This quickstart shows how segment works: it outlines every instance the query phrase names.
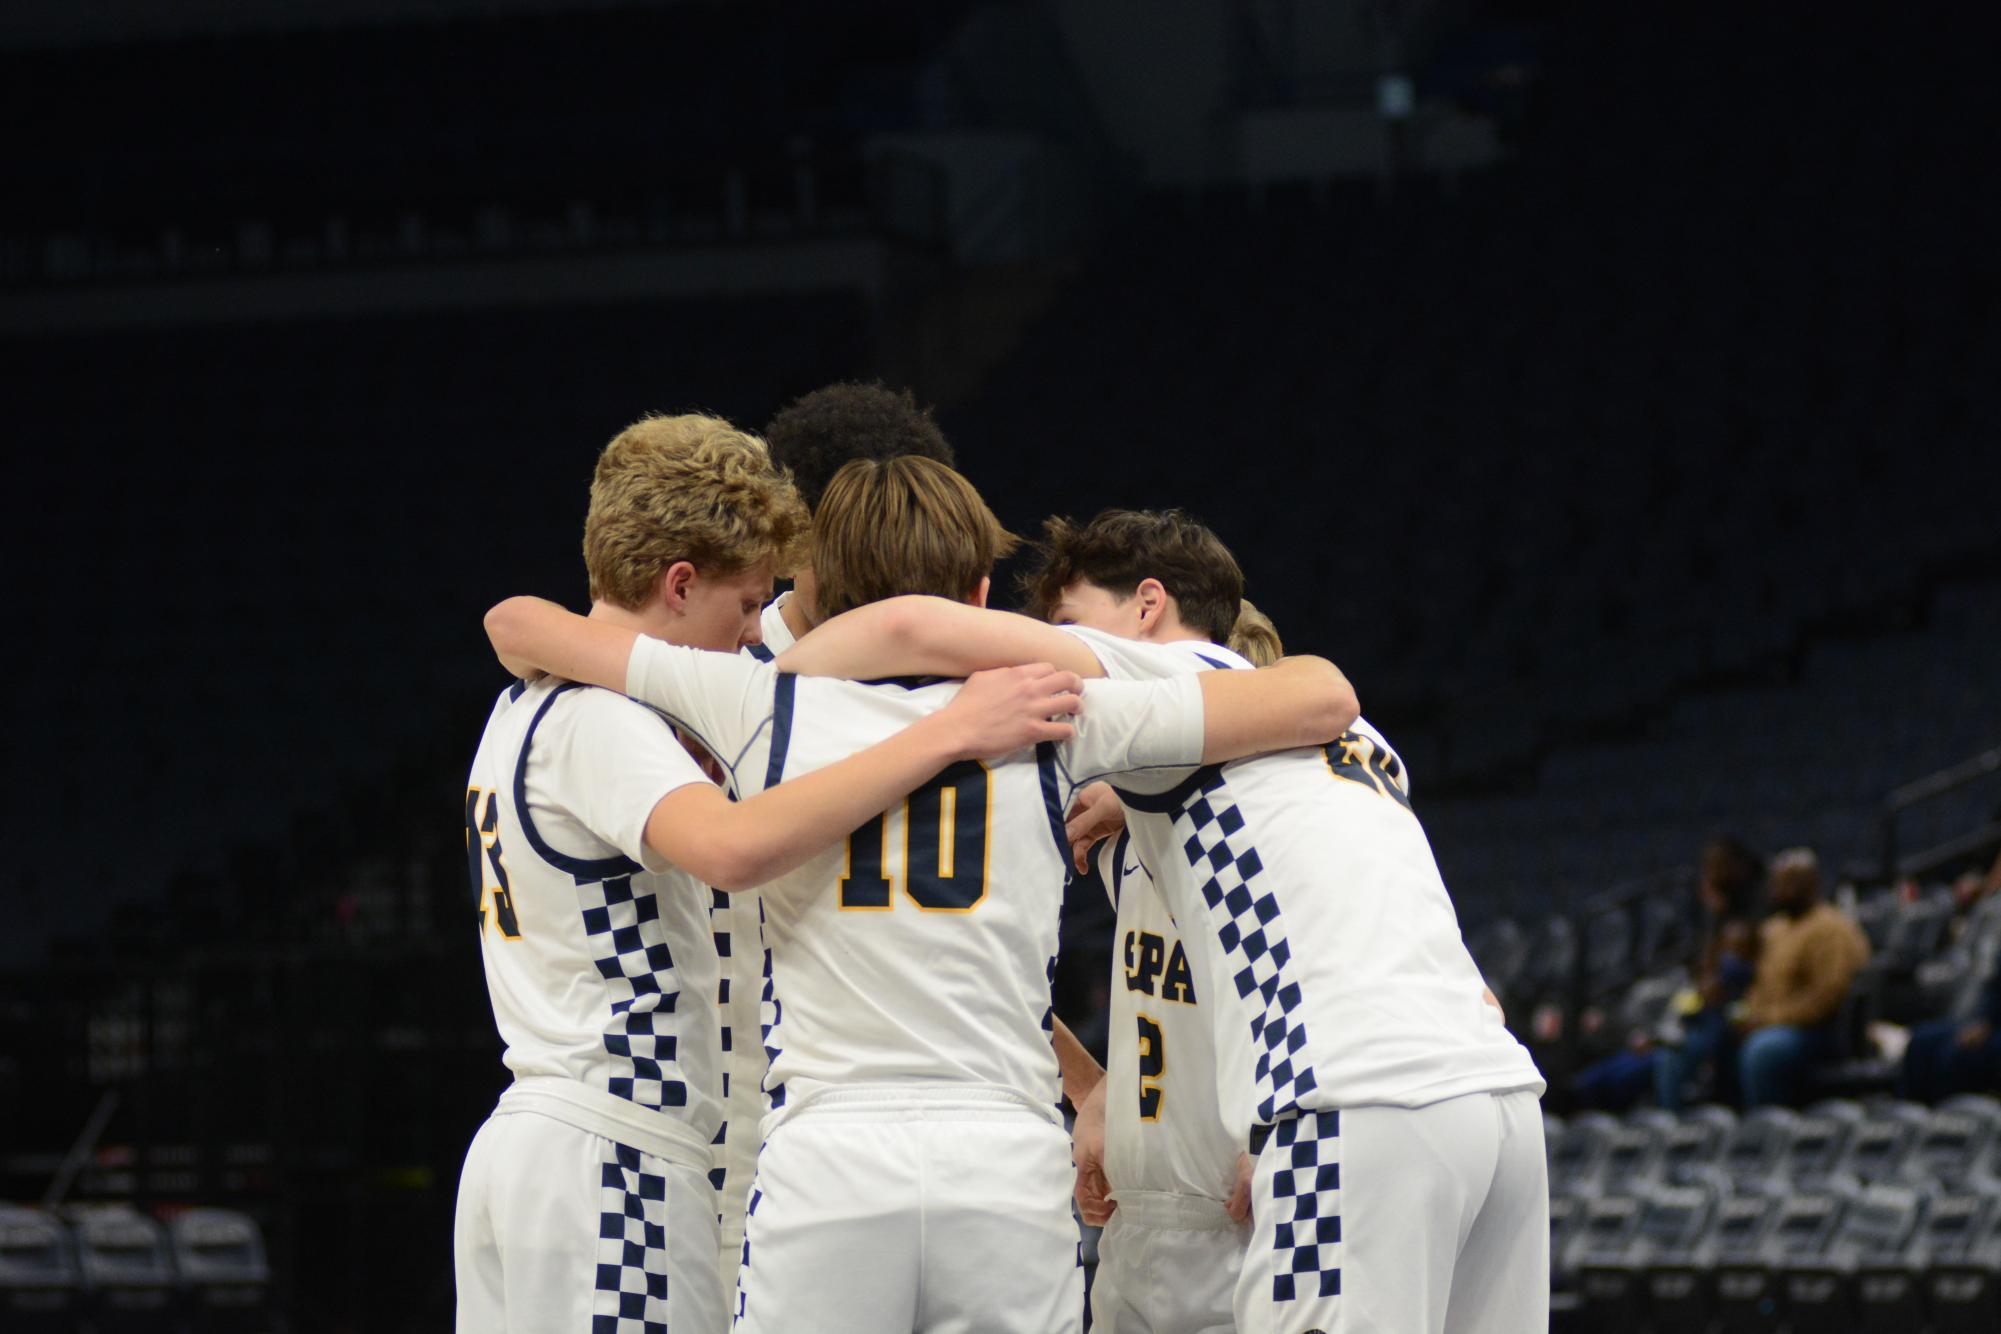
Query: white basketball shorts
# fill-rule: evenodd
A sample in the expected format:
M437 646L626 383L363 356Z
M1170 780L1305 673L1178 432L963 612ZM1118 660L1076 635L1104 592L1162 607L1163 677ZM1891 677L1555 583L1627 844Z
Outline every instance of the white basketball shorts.
M1278 1122L1260 1144L1254 1135L1253 1228L1236 1294L1237 1321L1242 1334L1539 1334L1548 1329L1549 1243L1547 1175L1539 1099L1529 1091L1462 1096L1417 1109L1378 1106L1306 1114Z
M1121 1190L1113 1192L1118 1206L1101 1233L1090 1301L1093 1330L1101 1334L1230 1334L1234 1331L1233 1298L1249 1230L1231 1219L1220 1201L1193 1195Z
M458 1334L537 1334L570 1330L580 1334L721 1334L729 1317L716 1268L717 1236L714 1192L704 1169L653 1156L537 1112L517 1111L492 1114L473 1139L462 1173L454 1226Z
M1061 1127L1004 1090L893 1087L850 1088L820 1095L770 1127L760 1154L748 1209L746 1259L737 1284L737 1334L880 1334L887 1330L940 1334L1064 1334L1081 1329L1080 1234L1069 1205L1074 1177L1067 1136Z

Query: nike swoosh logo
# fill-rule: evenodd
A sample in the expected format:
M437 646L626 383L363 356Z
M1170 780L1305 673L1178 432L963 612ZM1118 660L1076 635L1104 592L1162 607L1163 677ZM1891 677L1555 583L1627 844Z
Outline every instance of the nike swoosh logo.
M1144 871L1143 865L1138 863L1134 863L1123 868L1122 874L1127 876Z

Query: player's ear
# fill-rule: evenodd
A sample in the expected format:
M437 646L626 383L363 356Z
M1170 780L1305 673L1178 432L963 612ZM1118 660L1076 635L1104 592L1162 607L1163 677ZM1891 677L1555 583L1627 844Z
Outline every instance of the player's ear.
M690 561L676 561L664 571L660 578L660 594L665 605L668 609L678 613L686 610L688 592L697 575L697 571Z
M968 604L977 608L985 609L988 605L988 600L991 583L990 577L983 575L967 600Z
M1140 581L1133 595L1139 599L1138 611L1141 631L1149 630L1157 623L1168 605L1168 595L1163 585L1156 579L1150 577Z

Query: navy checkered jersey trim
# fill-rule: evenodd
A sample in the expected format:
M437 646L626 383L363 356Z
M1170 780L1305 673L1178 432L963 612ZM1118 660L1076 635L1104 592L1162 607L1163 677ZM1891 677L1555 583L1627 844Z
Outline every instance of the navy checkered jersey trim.
M572 875L580 884L643 873L644 868L623 855L596 859L575 857L558 851L542 838L532 820L526 790L529 755L536 732L555 702L567 691L584 688L573 682L558 686L540 706L525 733L516 765L513 789L515 810L525 837L535 853L552 866Z
M1220 780L1222 765L1209 765L1198 769L1174 787L1159 793L1133 792L1114 786L1114 790L1123 804L1134 810L1148 813L1175 816L1198 794Z
M1292 952L1271 880L1248 830L1245 818L1220 770L1212 767L1200 787L1186 793L1180 806L1169 813L1228 964L1239 997L1252 1004L1251 1033L1257 1096L1255 1121L1267 1124L1301 1110L1300 1099L1317 1088L1317 1076L1301 1055L1309 1040L1302 1017L1304 996L1289 966Z

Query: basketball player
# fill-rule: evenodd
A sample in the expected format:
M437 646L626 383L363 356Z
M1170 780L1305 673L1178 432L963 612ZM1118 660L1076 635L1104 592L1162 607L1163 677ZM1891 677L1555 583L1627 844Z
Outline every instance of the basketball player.
M928 410L917 403L909 390L892 390L879 383L838 382L810 392L775 414L763 435L775 464L789 473L811 513L816 509L831 479L851 461L909 456L928 458L955 469L956 454ZM767 661L803 636L818 619L814 607L815 578L809 560L791 572L794 586L767 605L762 621L763 643L750 651Z
M1244 1252L1249 1205L1248 1159L1221 1121L1214 1040L1178 926L1153 888L1152 879L1123 829L1096 842L1095 861L1116 913L1106 1076L1079 1102L1075 1136L1078 1209L1086 1222L1103 1228L1090 1298L1093 1329L1108 1334L1226 1334L1233 1329L1232 1296ZM1275 626L1245 599L1229 647L1259 667L1272 665L1283 655ZM1089 846L1072 839L1081 865Z
M1144 785L1149 773L1326 732L1354 716L1352 693L1332 665L1316 661L1206 679L1092 686L1073 740L990 765L953 765L903 803L858 826L843 848L764 888L768 1108L737 1293L741 1331L987 1330L1041 1334L1078 1328L1081 1300L1067 1139L1055 1115L1057 1068L1049 1040L1049 984L1067 856L1060 795L1071 774L1117 771ZM519 598L489 617L501 654L584 680L616 682L673 716L723 761L740 793L823 766L883 731L940 707L958 683L804 681L760 663L690 652ZM963 477L928 459L851 463L830 485L814 521L818 609L831 614L917 586L981 605L993 560L1012 541Z
M746 1209L759 1146L766 1058L758 1033L762 954L758 945L762 910L758 894L714 894L712 925L722 968L719 1003L722 1018L724 1123L718 1132L721 1149L712 1176L718 1188L719 1270L725 1291L733 1290L742 1255ZM810 513L836 472L855 459L914 455L954 466L954 452L928 411L917 404L908 390L893 391L880 384L842 382L811 391L774 415L763 436L774 464L789 473ZM792 645L811 626L815 582L809 562L787 570L795 585L769 603L761 616L761 639L743 650L763 662Z
M497 700L471 769L464 812L468 865L480 911L480 950L513 1082L471 1143L454 1220L458 1330L721 1330L728 1310L714 1264L716 1229L707 1170L720 1107L713 994L718 966L708 930L708 883L737 889L798 865L947 765L1072 730L1044 720L1073 706L1065 677L1032 673L971 683L947 707L866 752L735 805L713 786L664 720L619 694L547 679L515 684ZM721 650L752 639L775 561L804 526L803 506L756 440L711 417L642 420L612 441L596 464L584 545L596 620Z
M1253 1232L1233 1299L1238 1328L1248 1333L1351 1330L1515 1333L1547 1327L1547 1192L1538 1101L1544 1082L1484 994L1410 800L1401 762L1379 733L1359 721L1334 744L1196 770L1161 796L1116 781L1133 839L1188 947L1195 994L1209 998L1226 1127L1253 1155ZM1085 674L1141 679L1237 674L1248 664L1221 646L1241 598L1241 576L1226 547L1183 515L1110 511L1082 528L1053 519L1030 590L1035 608L1071 630L936 601L899 600L823 628L791 652L786 665L814 672L965 671L996 661L1047 660ZM1086 651L1065 650L1066 633Z

